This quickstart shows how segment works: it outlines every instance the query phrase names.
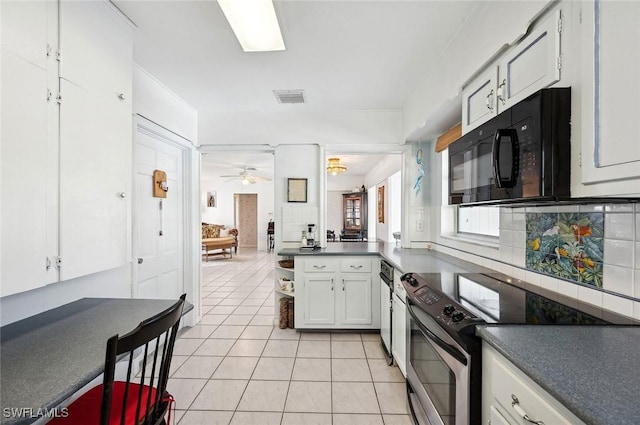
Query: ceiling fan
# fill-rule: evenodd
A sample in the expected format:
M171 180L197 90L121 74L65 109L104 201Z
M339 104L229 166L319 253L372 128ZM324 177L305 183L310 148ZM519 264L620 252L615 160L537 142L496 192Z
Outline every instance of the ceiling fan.
M272 179L270 178L253 174L252 171L256 171L256 168L252 167L243 166L241 171L236 175L223 175L219 177L226 178L230 178L226 182L235 180L239 180L245 185L258 183L256 182L260 181L271 181Z

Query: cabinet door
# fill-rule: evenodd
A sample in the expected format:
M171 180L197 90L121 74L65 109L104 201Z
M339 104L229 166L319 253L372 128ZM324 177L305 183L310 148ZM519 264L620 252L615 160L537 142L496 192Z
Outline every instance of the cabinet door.
M509 51L500 62L498 89L497 97L499 110L503 110L524 99L535 92L543 88L548 87L560 80L561 76L561 10L557 10L536 26L530 34L518 43L517 47Z
M127 98L131 97L133 45L132 29L107 1L61 1L60 6L60 47L62 54L60 69L60 77L94 93L99 92L107 94L123 95Z
M338 300L338 304L340 311L340 325L364 325L369 326L373 324L372 305L372 281L370 275L352 273L354 274L342 274L340 281L340 288L335 288L339 290ZM379 305L378 301L375 305Z
M0 289L2 297L42 286L47 282L47 220L49 197L47 190L48 145L54 141L50 140L47 128L48 105L47 100L47 72L8 51L2 49L1 85L2 85L0 164L1 199L0 203L1 235L0 263L1 267ZM56 270L54 264L49 270Z
M404 303L400 301L396 295L394 295L392 304L393 308L392 322L393 326L392 337L392 352L394 359L404 376L406 377L406 307Z
M51 49L49 55L55 55L56 42L51 37L56 32L56 25L57 7L56 2L49 0L36 0L32 1L2 1L2 20L1 31L2 49L42 69L47 69L48 45Z
M297 288L296 295L296 327L322 327L333 326L335 323L335 292L337 283L333 274L310 274L304 277L304 284L303 288ZM298 308L298 301L302 297L303 308L301 317Z
M60 2L60 46L62 53L60 72L60 90L62 98L60 113L60 251L62 259L61 276L64 280L121 266L127 263L131 238L127 196L131 194L132 120L131 88L132 80L132 31L118 13L106 2L66 2Z
M640 48L640 2L618 2L596 1L583 5L582 39L584 61L581 68L583 96L582 141L582 180L585 184L636 178L640 177L640 129L636 123L640 113L640 84L637 79L640 72L640 58L636 53ZM639 192L637 183L621 182L612 194L611 188L596 189L594 195L635 194Z
M483 73L466 85L462 94L463 100L462 115L462 133L465 134L498 114L497 102L497 90L498 66L491 66Z
M62 260L61 279L64 280L117 267L126 264L130 237L128 217L128 196L131 191L131 158L132 154L131 107L127 100L121 101L114 92L111 96L100 96L61 79L62 103L60 109L60 251Z

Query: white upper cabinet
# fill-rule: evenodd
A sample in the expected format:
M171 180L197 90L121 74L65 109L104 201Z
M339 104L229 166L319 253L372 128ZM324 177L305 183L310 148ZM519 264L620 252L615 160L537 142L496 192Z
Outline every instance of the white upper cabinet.
M499 108L505 109L524 99L533 93L543 88L548 87L560 81L562 63L561 48L561 42L562 21L561 10L558 9L540 23L516 46L508 51L500 61L497 101Z
M463 113L463 133L464 133L476 127L497 115L497 92L498 70L498 66L490 66L486 71L476 78L466 86L463 92L463 105L462 109Z
M640 2L596 1L585 2L582 8L582 85L582 183L590 185L595 183L621 181L640 178L640 128L636 122L640 114L640 56L636 53L640 51ZM589 195L619 195L640 193L639 184L627 181L618 183L617 186L597 185L590 187Z
M118 12L106 1L82 2L45 0L1 2L2 55L0 183L0 297L37 288L47 284L121 266L127 263L130 240L128 196L131 191L132 119L132 29Z
M50 29L55 30L57 25L56 12L56 2L49 0L36 0L32 1L2 1L2 49L42 69L47 69L47 54L56 55L55 46L50 37Z
M106 2L60 2L61 98L60 108L60 229L61 279L64 280L117 267L126 264L130 234L128 219L128 197L131 193L132 129L132 30Z
M537 91L560 81L562 62L561 49L562 13L559 8L544 16L522 40L497 58L487 69L465 85L462 95L463 99L462 133L464 134Z
M1 74L0 198L0 297L37 288L58 280L56 264L57 254L57 225L58 221L57 200L57 104L54 97L57 90L57 62L55 58L57 26L57 10L55 2L47 1L19 2L3 2L0 28L2 32Z

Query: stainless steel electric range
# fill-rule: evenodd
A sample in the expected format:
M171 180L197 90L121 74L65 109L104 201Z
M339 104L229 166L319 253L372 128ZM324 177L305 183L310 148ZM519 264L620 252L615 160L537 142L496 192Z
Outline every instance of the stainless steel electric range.
M407 387L411 412L416 423L422 425L480 425L481 395L481 341L475 334L475 326L488 323L511 324L598 325L617 324L638 324L634 320L610 312L606 312L573 299L510 278L501 274L422 274L408 273L401 277L407 294Z

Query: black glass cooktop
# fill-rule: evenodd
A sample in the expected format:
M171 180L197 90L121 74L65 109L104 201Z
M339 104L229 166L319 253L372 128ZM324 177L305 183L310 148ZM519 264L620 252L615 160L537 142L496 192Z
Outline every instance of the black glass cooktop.
M416 286L410 286L405 283L409 297L423 310L446 323L453 324L449 319L453 314L442 311L448 303L457 311L461 311L464 315L458 326L462 325L466 322L476 322L480 319L487 323L514 324L564 325L639 324L638 321L615 313L509 277L500 273L490 274L413 274L417 282Z

